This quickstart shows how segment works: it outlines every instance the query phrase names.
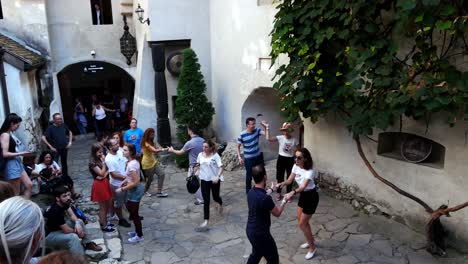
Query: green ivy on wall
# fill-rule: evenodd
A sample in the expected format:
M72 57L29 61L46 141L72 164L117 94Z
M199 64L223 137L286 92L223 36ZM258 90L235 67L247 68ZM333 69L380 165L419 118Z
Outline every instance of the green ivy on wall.
M467 67L465 58L468 54L468 1L458 0L361 0L354 1L332 0L281 0L278 4L272 33L272 56L274 64L281 55L288 55L289 63L280 66L276 72L274 88L281 93L281 109L291 119L296 119L299 112L314 122L331 112L340 114L354 138L359 155L373 176L395 191L422 206L430 216L427 226L427 250L433 254L446 255L441 218L468 206L468 201L453 207L445 205L433 208L421 199L413 195L379 175L367 158L362 148L360 137L370 135L375 128L386 130L404 115L416 119L423 119L428 123L432 114L442 112L447 114L449 123L454 124L460 117L468 121L468 73L460 70Z
M428 119L432 113L447 112L450 123L454 123L459 116L468 119L468 72L462 72L451 63L467 54L468 42L466 35L468 28L467 13L462 0L441 1L437 0L362 1L318 0L284 0L279 3L272 33L272 56L275 61L282 54L287 54L290 60L289 64L280 66L277 72L277 80L274 86L282 95L282 108L292 120L300 110L306 118L310 117L313 122L330 112L342 113L348 127L354 135L371 135L374 128L386 129L402 115L418 119L423 118Z

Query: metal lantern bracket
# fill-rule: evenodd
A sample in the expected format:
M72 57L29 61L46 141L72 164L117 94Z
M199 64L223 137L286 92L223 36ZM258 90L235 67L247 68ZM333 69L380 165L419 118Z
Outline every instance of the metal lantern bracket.
M126 17L124 14L123 18L124 24L124 33L120 39L120 46L121 52L125 57L127 60L127 65L131 65L132 64L131 59L136 52L137 51L136 44L136 39L130 34L128 25L127 24Z
M147 23L149 26L150 24L149 16L145 21L143 17L144 9L141 8L140 4L138 4L138 6L136 10L135 9L135 13L136 13L141 24Z

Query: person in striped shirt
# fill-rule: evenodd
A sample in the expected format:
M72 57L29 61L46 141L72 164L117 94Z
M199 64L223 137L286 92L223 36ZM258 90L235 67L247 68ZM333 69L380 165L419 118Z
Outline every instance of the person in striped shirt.
M241 132L237 140L237 153L240 164L245 166L246 172L246 193L248 193L251 188L252 176L252 167L263 163L263 161L259 146L259 140L262 135L266 135L266 132L260 128L256 128L256 119L252 117L248 117L246 120L246 129ZM265 128L265 130L269 130L268 124L264 121L262 121L262 124ZM240 150L242 145L244 153L244 158L242 158Z

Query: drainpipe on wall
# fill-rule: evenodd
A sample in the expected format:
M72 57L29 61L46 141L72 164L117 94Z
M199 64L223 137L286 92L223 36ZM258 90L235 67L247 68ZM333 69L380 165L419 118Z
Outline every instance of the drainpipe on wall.
M0 47L0 81L2 93L2 101L4 109L5 116L8 116L6 115L10 114L10 110L8 96L8 94L6 80L5 76L6 77L4 69L3 58L5 51L6 50Z

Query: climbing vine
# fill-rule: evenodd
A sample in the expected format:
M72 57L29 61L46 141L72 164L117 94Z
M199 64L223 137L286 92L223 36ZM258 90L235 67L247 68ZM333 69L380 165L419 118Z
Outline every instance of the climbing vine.
M395 124L403 116L428 121L434 113L445 113L448 123L452 125L460 119L468 120L468 74L460 69L468 66L462 57L468 55L468 1L458 0L388 0L377 1L307 0L284 0L278 2L271 42L273 62L278 61L281 55L287 55L289 62L280 66L276 72L274 88L281 93L281 109L291 119L295 119L299 113L314 122L332 112L339 114L357 142L357 149L361 151L360 136L372 135L374 128L385 130ZM435 210L421 200L382 178L367 161L368 167L374 176L398 192L421 205L433 216L430 224L446 213L439 210L460 209L467 205L450 208L442 206ZM358 151L362 159L368 161L363 152ZM429 244L434 244L429 233Z

